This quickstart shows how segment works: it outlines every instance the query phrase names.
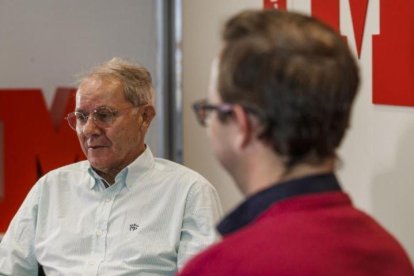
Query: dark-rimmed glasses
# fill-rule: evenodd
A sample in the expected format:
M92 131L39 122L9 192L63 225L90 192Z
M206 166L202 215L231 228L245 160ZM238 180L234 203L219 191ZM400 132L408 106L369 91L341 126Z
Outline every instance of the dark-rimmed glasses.
M203 99L196 102L192 106L198 121L203 127L207 126L207 121L212 111L216 111L217 112L222 116L228 114L232 112L233 105L231 104L226 103L214 105L215 104L209 104L207 100L208 99Z
M134 106L122 109L116 110L108 107L102 106L104 107L99 107L88 114L78 111L72 112L68 114L65 118L68 122L69 126L75 131L80 131L88 121L89 117L91 117L95 125L101 128L106 128L110 127L118 116L120 115L121 111L129 110L130 109L137 108L140 106Z
M205 127L208 123L208 119L212 111L216 111L219 117L224 118L224 116L230 115L233 111L234 105L238 105L242 107L244 111L248 113L258 117L260 119L264 120L265 116L255 108L241 104L237 103L233 104L229 103L215 104L210 104L207 99L202 99L195 102L192 106L198 121L201 125Z

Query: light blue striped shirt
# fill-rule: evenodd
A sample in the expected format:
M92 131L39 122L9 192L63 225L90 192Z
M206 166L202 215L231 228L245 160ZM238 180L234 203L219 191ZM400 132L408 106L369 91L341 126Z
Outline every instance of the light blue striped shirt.
M102 181L92 169L86 160L54 170L43 177L35 184L12 221L0 245L0 275L37 275L37 262L42 265L47 275L172 275L191 257L217 239L214 225L220 218L222 211L216 191L208 181L196 172L167 160L154 158L148 146L144 153L117 175L115 184L105 189Z

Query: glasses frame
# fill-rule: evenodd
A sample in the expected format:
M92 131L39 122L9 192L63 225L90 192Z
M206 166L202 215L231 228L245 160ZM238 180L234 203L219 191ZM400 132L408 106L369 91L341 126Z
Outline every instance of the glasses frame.
M197 119L201 126L205 127L208 125L207 120L209 116L209 111L215 111L219 113L217 114L223 118L228 115L230 115L233 111L233 106L237 105L241 106L246 112L258 117L264 121L266 117L261 114L257 109L237 103L233 104L228 103L216 104L210 104L206 98L204 98L195 102L192 107Z
M91 117L95 125L99 127L100 128L108 128L112 125L116 118L120 116L122 112L131 109L142 107L144 105L139 105L141 106L133 106L121 109L114 109L109 107L103 106L101 106L93 110L86 115L85 113L79 111L75 111L68 114L65 118L67 121L71 129L77 132L86 125L89 120L90 116ZM102 109L106 109L111 112L107 113L111 115L109 122L104 122L98 118L96 114L98 114ZM85 122L78 126L78 115L84 116Z
M207 99L202 99L200 100L195 102L192 106L192 107L197 119L201 126L206 127L207 125L207 120L211 111L215 111L219 113L220 116L224 116L232 113L234 104L225 103L221 104L212 104L208 103Z

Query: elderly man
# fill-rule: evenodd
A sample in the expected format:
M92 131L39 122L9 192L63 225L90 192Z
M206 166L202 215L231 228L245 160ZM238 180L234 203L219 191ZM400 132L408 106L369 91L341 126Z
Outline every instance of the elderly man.
M245 11L231 18L225 26L223 35L224 45L217 63L213 66L212 83L208 99L195 104L194 108L201 123L207 126L214 153L225 169L230 173L241 190L249 198L219 224L218 230L224 236L222 242L213 246L190 262L182 271L181 276L198 275L414 275L414 271L406 254L398 242L372 218L352 206L349 196L343 192L335 174L336 151L349 125L351 107L357 91L359 80L356 62L342 38L334 31L315 19L298 14L278 11Z
M114 59L94 69L81 80L76 96L76 111L67 115L68 123L76 132L87 160L60 168L45 175L35 184L11 223L0 245L0 275L37 275L38 263L47 275L173 275L190 257L216 240L214 225L222 212L216 191L208 181L195 172L178 164L154 157L144 141L149 126L155 115L153 103L153 89L149 72L143 67L118 59Z

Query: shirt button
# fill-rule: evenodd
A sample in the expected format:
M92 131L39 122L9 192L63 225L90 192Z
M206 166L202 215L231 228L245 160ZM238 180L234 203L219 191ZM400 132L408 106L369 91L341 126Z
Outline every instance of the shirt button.
M111 198L106 198L105 200L106 202L110 202L111 200Z
M99 237L100 236L104 233L100 230L97 230L96 233Z
M95 265L95 261L91 260L87 263L90 263L88 264L92 266Z

